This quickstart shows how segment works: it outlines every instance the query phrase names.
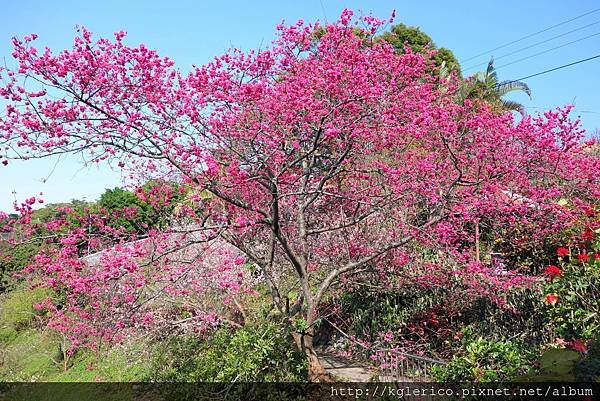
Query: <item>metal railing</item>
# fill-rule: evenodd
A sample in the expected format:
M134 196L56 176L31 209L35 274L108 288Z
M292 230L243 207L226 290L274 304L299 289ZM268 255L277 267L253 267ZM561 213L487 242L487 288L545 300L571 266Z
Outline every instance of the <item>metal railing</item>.
M432 375L431 369L437 365L447 365L445 361L414 354L403 352L396 349L379 349L369 347L357 341L351 341L358 346L353 355L353 360L367 362L376 366L379 372L379 381L396 382L403 382L412 381L414 382L430 380ZM322 318L326 321L346 338L350 339L349 336L332 322L325 318Z
M431 369L437 365L445 365L446 361L438 360L418 355L406 353L393 349L380 349L375 351L376 363L379 370L379 381L394 381L399 382L412 381L426 381L431 378Z

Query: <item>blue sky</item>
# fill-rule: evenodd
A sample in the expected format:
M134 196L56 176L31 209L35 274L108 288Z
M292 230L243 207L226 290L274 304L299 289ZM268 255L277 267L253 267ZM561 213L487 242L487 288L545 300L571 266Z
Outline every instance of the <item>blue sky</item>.
M84 25L96 35L107 36L118 30L128 30L127 43L131 45L142 43L175 60L178 68L186 72L192 64L201 65L232 46L247 49L265 47L274 36L276 25L283 20L291 23L301 18L307 21L336 19L344 7L386 18L396 9L396 21L419 27L433 38L436 45L450 48L461 62L483 52L600 7L596 0L564 1L509 1L495 2L469 1L353 1L311 0L287 2L277 1L161 1L151 0L139 1L113 0L91 1L19 1L4 3L0 27L0 54L10 66L10 37L34 33L39 35L38 46L46 45L57 51L71 46L76 25ZM93 200L107 188L120 185L121 175L106 168L83 169L76 159L13 162L6 168L0 168L0 210L10 211L15 193L18 200L43 192L46 203L67 201L73 198ZM561 34L590 25L576 32L500 59L496 63L500 79L516 79L600 53L600 35L577 41L600 32L599 11L492 53L498 57ZM591 132L600 127L600 58L527 80L532 90L532 99L521 93L513 97L529 107L530 113L559 105L574 103L586 129ZM577 42L508 66L503 65L573 41ZM461 64L467 67L487 62L491 53Z

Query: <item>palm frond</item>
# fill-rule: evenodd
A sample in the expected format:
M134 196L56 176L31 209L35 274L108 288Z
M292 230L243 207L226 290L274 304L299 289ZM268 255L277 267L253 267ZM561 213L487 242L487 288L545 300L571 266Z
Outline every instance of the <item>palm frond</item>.
M443 61L440 66L439 71L440 80L445 81L449 80L450 76L450 71L446 64L446 61Z
M477 82L482 82L483 84L486 80L486 76L487 77L486 73L479 71L471 76L470 78Z
M465 82L463 82L460 86L458 90L459 100L463 101L467 98L468 98L472 90L472 88L470 84Z
M521 104L517 102L509 100L501 100L502 108L508 111L515 111L519 112L522 116L526 116L526 112L525 107Z
M485 74L487 79L485 80L488 82L493 82L495 85L498 81L497 73L493 65L494 61L493 57L492 57L489 62Z
M524 91L531 99L531 91L527 84L523 82L519 81L504 81L496 85L496 92L500 98L510 92L517 91Z

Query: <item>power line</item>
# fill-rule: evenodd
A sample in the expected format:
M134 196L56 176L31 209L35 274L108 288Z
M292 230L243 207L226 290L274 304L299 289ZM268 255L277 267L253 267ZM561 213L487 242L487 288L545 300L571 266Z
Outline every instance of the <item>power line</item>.
M503 48L540 34L547 31L557 27L568 23L578 19L596 12L600 11L600 8L598 8L593 10L577 16L568 20L559 23L543 29L534 33L525 36L520 38L504 44L492 49L476 55L467 59L460 61L463 63L474 59L481 56Z
M507 81L510 82L522 81L524 80L551 72L564 68L568 67L585 62L598 58L600 58L600 54L587 58L583 59L567 64L563 65L550 69L513 80Z
M588 39L592 37L600 35L600 31L591 35L560 45L534 54L526 57L521 58L506 64L496 67L496 70L507 66L512 65L531 58L547 53L572 44Z
M502 55L498 57L494 57L495 61L512 55L520 52L537 46L551 41L553 40L584 29L594 25L600 24L600 20L586 25L547 39L519 49ZM483 62L463 69L465 71L487 64L487 62Z
M581 110L575 107L573 110L578 113L585 113L596 114L600 114L600 112L596 111L588 110ZM527 108L543 110L549 110L553 108L552 106L540 107L542 106L524 106Z
M325 9L323 2L323 0L320 0L320 3L324 18L325 23L327 23L327 17Z

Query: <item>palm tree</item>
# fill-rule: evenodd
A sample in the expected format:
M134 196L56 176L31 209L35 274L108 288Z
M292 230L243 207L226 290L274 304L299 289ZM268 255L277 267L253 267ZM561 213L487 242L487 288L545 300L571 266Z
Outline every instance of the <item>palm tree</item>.
M520 91L525 92L531 99L531 93L530 89L526 83L516 80L499 81L496 70L493 65L493 57L489 62L486 71L478 72L472 76L470 82L467 81L461 90L461 97L465 98L479 98L499 107L503 111L517 111L525 116L525 109L523 105L517 102L502 98L507 94L514 91Z

